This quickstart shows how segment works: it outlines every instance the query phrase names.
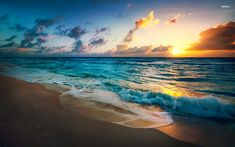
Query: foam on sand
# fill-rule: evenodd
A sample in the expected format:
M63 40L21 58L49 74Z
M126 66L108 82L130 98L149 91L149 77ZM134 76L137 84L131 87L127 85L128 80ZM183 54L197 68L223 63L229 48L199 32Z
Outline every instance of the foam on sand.
M89 112L87 115L98 118L98 119L107 121L121 125L129 127L140 128L153 128L168 125L173 122L169 113L150 110L146 109L141 106L137 104L125 102L120 100L120 97L116 94L112 92L103 90L94 90L85 88L81 89L72 88L70 91L63 93L60 97L60 101L63 106L70 109L79 108Z

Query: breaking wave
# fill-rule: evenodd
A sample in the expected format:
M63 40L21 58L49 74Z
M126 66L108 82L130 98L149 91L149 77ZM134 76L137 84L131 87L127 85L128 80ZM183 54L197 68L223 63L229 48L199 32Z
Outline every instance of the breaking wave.
M184 115L190 115L194 116L210 118L227 119L235 119L235 105L232 103L228 103L211 96L199 98L191 97L176 97L178 98L165 94L161 93L157 93L149 91L144 91L129 89L122 89L119 93L119 94L123 100L140 104L149 105L154 105L159 106L170 113Z

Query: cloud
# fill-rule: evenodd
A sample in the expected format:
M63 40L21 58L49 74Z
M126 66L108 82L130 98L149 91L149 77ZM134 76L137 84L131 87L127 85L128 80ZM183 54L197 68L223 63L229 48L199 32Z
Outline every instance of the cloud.
M179 14L173 17L169 20L165 23L167 24L172 24L177 22L180 17L181 19L182 15Z
M47 28L58 23L59 22L59 18L51 18L49 19L36 19L35 22L35 26L30 29L26 30L24 34L24 38L21 42L21 43L20 47L24 48L28 48L33 47L39 43L41 42L33 43L31 42L33 41L38 37L42 36L46 36L47 34L44 32L46 28Z
M49 49L51 52L52 48L53 47L49 47L43 46L43 44L52 39L56 36L53 35L44 34L39 36L38 36L35 41L31 42L33 41L30 41L26 44L24 46L20 45L22 46L19 46L19 48L24 48L22 49L29 48L35 48L38 50L34 53L42 53L49 52ZM43 51L44 50L46 51Z
M58 25L55 29L55 33L56 35L65 36L75 39L75 41L73 45L73 47L71 51L73 53L83 53L87 51L90 48L87 44L87 46L83 44L82 39L81 41L81 37L89 32L89 31L84 28L80 27L81 26L76 26L72 28L66 28L66 26L64 25ZM102 28L98 30L97 29L97 33L100 33L106 31L106 28Z
M150 11L147 17L146 18L142 18L138 20L136 20L135 25L135 27L130 30L123 40L123 42L129 43L133 40L134 34L139 28L145 28L150 26L157 25L159 22L159 20L154 18L154 11Z
M5 41L9 41L7 42L12 41L17 38L17 35L14 35L10 36L10 37L5 39Z
M107 54L111 54L116 56L128 56L128 54L131 56L141 56L141 54L145 55L151 53L149 52L154 52L158 51L151 46L134 47L130 48L129 45L133 40L135 32L139 29L142 28L150 27L158 24L159 22L159 20L154 18L154 11L150 11L147 17L142 18L135 21L135 25L134 28L131 29L124 38L122 42L117 45L115 49L112 50L107 52Z
M42 46L40 47L39 47L36 53L41 54L53 54L60 53L64 53L66 49L65 50L66 46L51 47L47 46Z
M131 29L127 34L123 40L123 42L129 43L133 41L134 35L134 34L137 30L136 26L135 28Z
M102 34L100 33L104 33L108 34L109 32L109 28L105 27L100 27L102 28L97 28L95 31L95 36Z
M105 44L107 42L102 38L98 37L98 38L91 39L88 45L90 48L96 48Z
M90 49L89 46L86 46L82 44L84 43L80 40L77 40L76 42L75 40L74 47L71 52L74 53L85 53Z
M46 35L42 32L37 31L34 27L33 29L27 30L24 34L24 38L21 42L20 48L21 46L22 48L24 47L28 48L26 47L32 47L32 40L33 42L35 38L41 35Z
M55 17L57 18L43 19L39 19L39 18L35 20L36 27L37 26L41 26L46 27L46 28L55 24L59 23L60 19L59 17Z
M193 13L189 13L187 14L178 14L175 16L166 21L165 24L173 24L178 22L178 20L183 18L187 16L191 16L192 14Z
M0 15L0 25L3 24L8 24L9 22L8 23L9 16L5 14L4 15Z
M66 29L65 26L66 25L61 24L57 26L56 26L55 30L55 34L58 35L63 36L67 36L68 32L70 29Z
M165 46L161 45L157 47L154 47L150 45L149 46L133 47L128 47L128 44L120 44L115 48L117 49L114 49L105 53L106 55L117 56L156 56L167 55L170 50L171 50L173 46L167 45L169 46Z
M161 45L152 49L152 52L165 52L169 51L174 47L171 45L166 45L168 46Z
M43 36L39 36L37 39L37 42L42 43L40 44L47 42L47 41L52 39L56 37L53 35L41 35Z
M20 24L17 23L15 24L14 25L9 27L10 29L16 31L20 32L26 30L26 27L25 27Z
M235 22L233 22L231 21L226 24L220 25L214 28L210 28L200 33L200 40L197 42L192 44L190 48L186 49L189 50L234 50L235 48Z
M39 43L43 43L47 42L47 39L44 37L41 37L37 38L37 40Z
M83 44L81 40L79 40L75 42L74 45L75 46L72 50L72 52L82 52L83 46Z
M154 11L150 11L147 17L146 18L142 18L136 21L135 24L137 28L144 28L155 25L159 23L159 20L157 19L155 19L154 15Z
M14 42L9 42L11 43L7 43L2 45L0 45L1 50L3 48L7 48L16 47L18 45Z
M87 33L89 32L87 30L80 27L81 26L77 26L73 28L69 31L68 36L75 39L80 39L81 37L82 36L86 34Z
M73 47L72 52L81 53L86 52L84 51L88 48L87 47L83 45L83 43L81 39L82 36L88 33L89 32L85 29L80 27L81 26L77 26L69 30L67 36L68 36L75 39L74 45L74 49Z

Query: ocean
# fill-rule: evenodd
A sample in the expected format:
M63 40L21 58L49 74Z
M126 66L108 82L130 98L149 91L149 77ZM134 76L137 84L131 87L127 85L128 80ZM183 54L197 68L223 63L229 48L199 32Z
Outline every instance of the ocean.
M69 89L61 95L70 94L79 99L110 105L129 112L132 117L136 117L140 119L149 120L156 122L155 127L167 125L173 123L172 115L189 117L199 117L208 119L225 120L235 120L235 58L136 58L100 58L77 57L29 58L17 57L19 58L1 58L0 63L3 69L0 74L15 77L30 82L42 84L51 84L65 86Z

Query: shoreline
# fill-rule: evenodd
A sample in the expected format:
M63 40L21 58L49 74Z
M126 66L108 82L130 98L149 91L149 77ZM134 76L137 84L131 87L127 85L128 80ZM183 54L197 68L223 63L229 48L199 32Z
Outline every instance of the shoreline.
M59 98L59 93L52 90L49 90L39 84L34 83L30 83L13 78L12 77L0 76L1 103L5 105L0 106L0 138L1 136L0 145L3 146L156 146L197 146L197 145L177 140L161 132L154 129L135 129L89 118L64 108L60 105Z

